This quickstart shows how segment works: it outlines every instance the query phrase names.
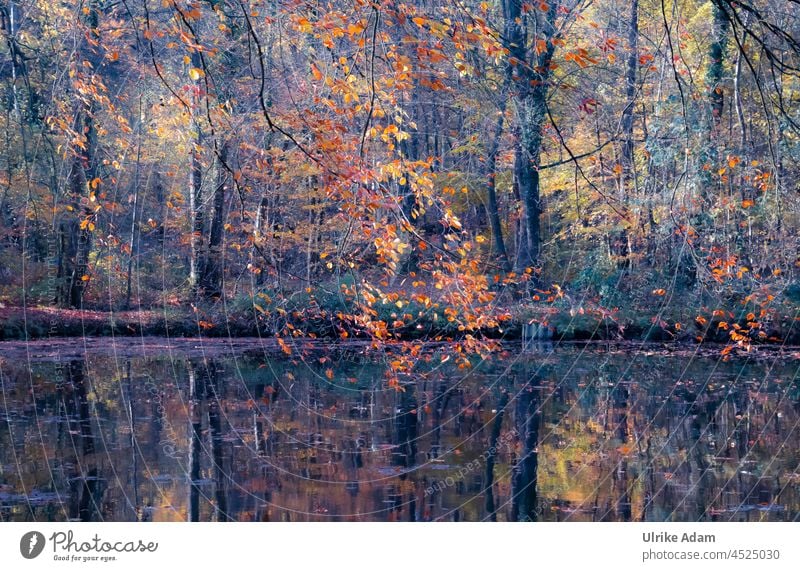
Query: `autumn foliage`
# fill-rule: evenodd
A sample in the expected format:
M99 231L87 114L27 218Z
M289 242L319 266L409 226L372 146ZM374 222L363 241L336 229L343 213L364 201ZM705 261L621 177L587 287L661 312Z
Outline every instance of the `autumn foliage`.
M409 368L416 340L454 341L457 359L493 350L495 340L530 323L555 324L561 333L613 325L615 334L738 342L784 340L794 326L798 289L798 73L797 16L771 0L610 3L575 0L481 2L240 0L109 2L98 0L7 2L0 12L4 42L0 65L3 98L0 227L0 301L7 305L47 305L104 310L188 308L202 332L223 327L228 315L246 313L291 351L290 337L365 337L380 344L411 342L394 370Z

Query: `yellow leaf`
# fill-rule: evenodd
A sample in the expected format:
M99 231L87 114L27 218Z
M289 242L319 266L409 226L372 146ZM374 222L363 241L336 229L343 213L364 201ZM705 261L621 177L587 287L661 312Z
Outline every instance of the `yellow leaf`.
M197 81L203 77L205 76L205 74L203 70L195 67L191 67L189 71L189 76L193 81Z
M323 76L318 67L313 63L311 63L311 71L313 76L316 81L320 81L321 80Z

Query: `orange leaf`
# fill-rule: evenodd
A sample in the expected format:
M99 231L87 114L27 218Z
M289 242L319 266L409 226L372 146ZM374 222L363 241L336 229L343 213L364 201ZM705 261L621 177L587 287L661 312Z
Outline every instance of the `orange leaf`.
M617 451L621 453L623 455L627 455L631 453L634 449L633 445L629 443L626 443L617 448Z
M292 350L291 349L282 338L278 337L277 341L282 350L286 355L290 355L292 354Z

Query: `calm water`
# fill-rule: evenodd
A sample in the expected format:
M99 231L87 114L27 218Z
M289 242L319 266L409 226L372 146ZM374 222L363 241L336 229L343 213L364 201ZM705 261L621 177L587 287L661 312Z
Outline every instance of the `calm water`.
M515 347L469 371L457 369L436 346L421 354L415 373L404 378L401 391L387 386L386 374L391 355L365 353L363 345L295 347L292 356L254 342L226 348L225 341L187 342L167 350L157 339L142 349L133 341L86 350L81 343L36 345L31 352L0 346L0 520L270 520L277 521L576 520L581 521L800 520L800 393L797 360L732 360L593 349L544 347L523 354Z

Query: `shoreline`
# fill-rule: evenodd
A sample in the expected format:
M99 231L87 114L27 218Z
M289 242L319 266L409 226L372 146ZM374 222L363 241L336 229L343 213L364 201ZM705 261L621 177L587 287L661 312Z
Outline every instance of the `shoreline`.
M125 338L148 337L199 339L274 339L282 326L275 322L277 315L264 316L255 311L248 313L240 311L224 314L217 310L193 311L183 308L112 312L47 308L2 307L0 311L0 342L27 342L63 338ZM634 322L619 323L597 318L583 319L579 326L564 316L542 313L547 327L513 318L498 328L469 332L493 340L555 343L586 342L659 343L671 345L731 345L727 330L722 330L715 321L686 330L653 325L645 315ZM368 336L326 315L283 320L304 333L299 339L333 342L344 341L338 334L343 328L348 331L347 341L370 341ZM399 336L387 342L412 341L431 343L457 341L467 334L452 325L438 326L429 321L419 320L393 332ZM773 329L763 338L750 339L751 345L779 347L800 346L800 329L792 320L787 327Z

